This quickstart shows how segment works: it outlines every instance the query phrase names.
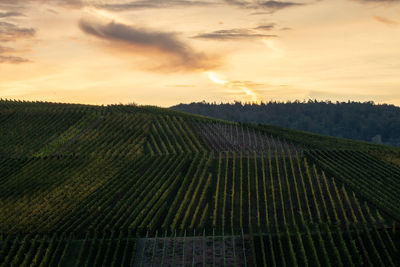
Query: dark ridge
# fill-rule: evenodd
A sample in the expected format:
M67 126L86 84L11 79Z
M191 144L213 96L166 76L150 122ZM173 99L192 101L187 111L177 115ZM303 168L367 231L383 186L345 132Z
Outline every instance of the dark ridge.
M264 102L259 104L235 102L233 103L211 103L201 102L186 104L181 104L171 107L171 109L227 120L257 124L265 124L278 126L332 136L395 146L400 146L400 107L386 104L374 104L374 102L354 102L352 101L344 102L318 101L308 100L310 101L278 102Z

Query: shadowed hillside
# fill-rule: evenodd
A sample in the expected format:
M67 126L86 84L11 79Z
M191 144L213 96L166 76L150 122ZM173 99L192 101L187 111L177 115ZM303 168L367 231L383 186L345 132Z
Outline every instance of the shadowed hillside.
M400 232L400 167L395 164L400 152L397 148L364 142L325 136L273 126L231 122L149 106L120 105L100 106L76 105L38 102L21 102L1 100L0 108L0 266L205 266L209 265L224 266L398 266L400 262L399 252Z

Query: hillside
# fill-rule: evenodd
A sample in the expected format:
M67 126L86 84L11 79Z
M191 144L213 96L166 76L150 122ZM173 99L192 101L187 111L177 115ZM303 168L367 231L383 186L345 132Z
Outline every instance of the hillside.
M272 126L230 122L151 106L116 105L100 106L0 100L0 266L344 266L400 266L400 169L399 162L400 150L393 147L314 134Z
M321 102L315 101L301 102L300 101L283 103L277 102L270 102L258 104L247 104L238 102L222 104L199 102L200 103L181 104L171 107L172 109L226 120L259 124L265 124L278 126L332 136L385 144L400 147L400 107L385 104L381 105L377 105L371 102Z

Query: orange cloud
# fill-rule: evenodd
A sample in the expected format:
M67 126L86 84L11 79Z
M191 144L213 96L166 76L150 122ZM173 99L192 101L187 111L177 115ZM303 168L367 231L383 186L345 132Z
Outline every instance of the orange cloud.
M397 25L399 24L395 21L384 17L378 16L373 16L373 18L377 21L387 25L391 25L392 26Z

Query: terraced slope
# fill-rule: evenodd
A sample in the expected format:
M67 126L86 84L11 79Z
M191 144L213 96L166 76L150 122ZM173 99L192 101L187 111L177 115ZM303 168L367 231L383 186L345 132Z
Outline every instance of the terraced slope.
M320 136L274 127L232 123L153 107L133 106L93 106L9 101L1 100L0 108L0 266L212 266L399 266L400 216L400 167L383 160L397 155L398 151L392 148L365 143Z

